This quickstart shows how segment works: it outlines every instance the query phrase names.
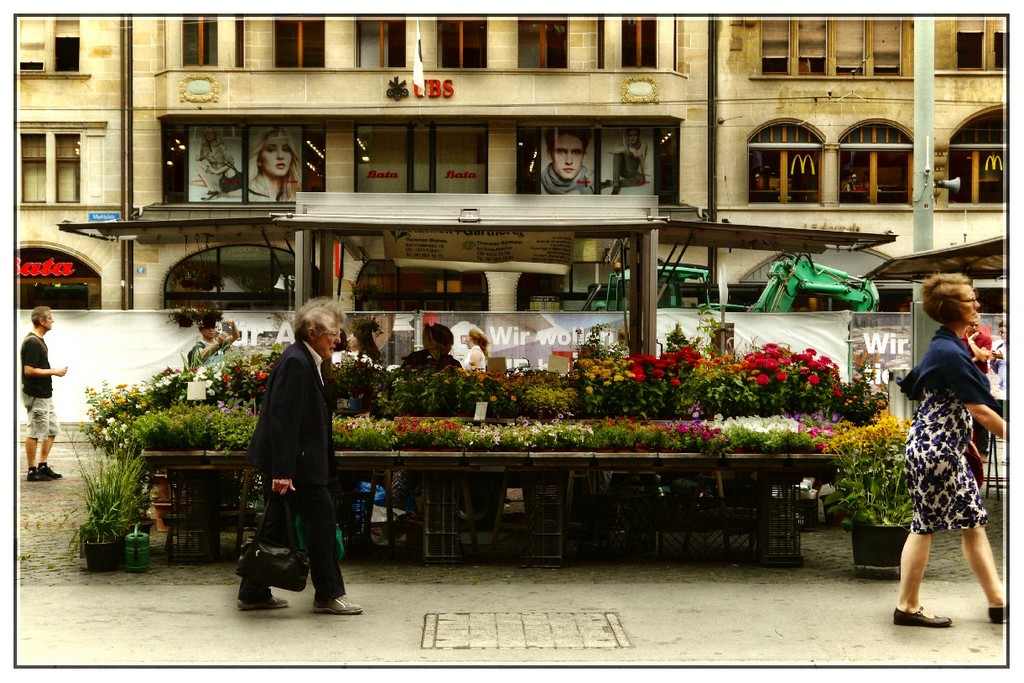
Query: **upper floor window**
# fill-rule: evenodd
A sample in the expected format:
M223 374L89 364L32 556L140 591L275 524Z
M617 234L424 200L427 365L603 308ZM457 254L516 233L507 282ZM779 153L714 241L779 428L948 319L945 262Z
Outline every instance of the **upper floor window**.
M656 19L652 17L631 17L622 19L621 32L621 41L622 67L644 67L655 68L657 64L657 34Z
M965 70L1005 69L1006 25L1005 17L987 19L982 17L956 18L956 35L957 69Z
M65 19L57 19L55 26L55 40L54 44L55 72L79 72L80 54L80 27L78 18Z
M198 201L219 203L294 202L297 191L323 191L325 187L325 135L322 128L290 125L256 125L245 127L204 125L168 127L164 129L164 202Z
M566 68L568 51L568 20L564 19L542 19L518 20L518 44L519 60L518 64L520 68Z
M822 142L818 136L807 128L796 124L774 124L757 131L748 143L749 177L748 181L749 199L750 203L820 203L820 174Z
M1006 177L1008 157L1006 153L1004 112L1000 111L974 119L954 134L950 141L948 159L948 178L960 177L961 182L960 191L949 195L949 203L1006 203Z
M361 19L356 22L358 49L358 66L365 68L375 68L379 67L402 68L406 67L406 23L405 19L395 20L379 20Z
M200 66L217 64L217 17L205 16L186 16L183 20L183 45L182 49L183 65L195 65Z
M913 142L907 134L892 126L881 124L867 124L854 129L841 138L839 157L839 197L841 203L907 204L911 202Z
M445 68L486 68L487 48L487 19L478 19L445 20L439 21L440 67Z
M805 17L797 19L762 19L761 24L761 61L762 75L899 75L901 70L904 24L900 19L886 18L843 17L832 19Z
M485 126L469 125L433 126L363 125L356 128L356 192L418 192L487 194L487 130Z
M323 19L307 19L301 20L275 19L275 66L281 68L295 67L300 68L308 68L325 67L325 23Z
M78 18L41 19L37 18L19 18L18 23L18 51L19 69L23 71L79 72L80 68L80 27Z
M54 201L62 203L76 203L80 201L81 191L81 157L80 144L81 136L77 134L56 134L34 133L21 135L21 201L25 203L42 203L47 201L48 189L52 184ZM49 141L52 137L52 148Z

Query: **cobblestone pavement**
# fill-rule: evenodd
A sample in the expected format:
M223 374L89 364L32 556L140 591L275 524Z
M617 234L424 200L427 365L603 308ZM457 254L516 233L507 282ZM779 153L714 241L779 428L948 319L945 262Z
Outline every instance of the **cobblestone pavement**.
M801 535L802 567L767 567L755 562L695 561L663 560L652 554L605 559L569 555L559 569L522 568L518 561L523 539L513 536L504 539L493 552L483 543L475 553L467 543L464 564L451 566L425 566L417 552L400 547L393 560L382 547L351 553L342 563L347 584L403 584L408 582L463 585L532 583L555 584L590 583L695 583L709 581L754 581L765 583L833 582L839 587L868 580L854 576L850 536L838 527L819 524ZM18 556L19 581L22 586L104 585L235 585L238 579L234 574L234 532L223 534L221 561L202 565L169 565L164 547L166 534L153 530L149 571L144 573L89 573L70 542L81 513L74 510L80 489L79 462L99 457L77 431L77 425L67 425L49 456L51 466L65 477L52 482L26 482L21 458L19 491ZM974 582L960 550L960 535L956 533L937 534L925 580ZM990 516L988 532L1001 573L1005 557L1003 501L996 500L995 491L984 500ZM20 440L14 447L19 454L23 452Z

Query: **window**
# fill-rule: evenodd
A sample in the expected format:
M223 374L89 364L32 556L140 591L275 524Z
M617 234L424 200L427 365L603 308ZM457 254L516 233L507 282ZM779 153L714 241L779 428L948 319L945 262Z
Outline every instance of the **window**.
M245 61L245 19L242 17L236 17L234 21L235 58L234 66L240 67L244 67Z
M370 260L363 265L356 280L357 284L375 286L381 293L379 299L359 306L374 306L374 310L399 311L442 310L471 311L487 310L488 304L486 275L482 272L458 272L437 268L411 267L398 267L393 260Z
M553 20L520 20L518 26L519 68L566 68L568 48L568 23L566 19L555 19Z
M218 60L217 53L217 17L187 16L183 20L183 65L216 65Z
M901 74L902 44L905 27L900 19L873 19L851 16L832 19L805 17L794 20L786 19L762 19L761 24L761 67L763 75L831 75L880 76ZM795 47L796 68L791 65L791 47Z
M655 68L657 64L656 20L650 16L642 18L623 18L621 32L622 67L644 67Z
M956 19L956 34L957 68L963 70L1005 69L1006 19L1002 17L990 19L979 17Z
M662 204L678 204L678 136L674 128L651 126L609 127L597 129L584 127L520 127L517 133L517 193L522 194L559 194L656 195ZM558 170L556 159L564 160L564 169Z
M796 124L775 124L762 129L751 138L748 144L749 175L748 184L750 203L820 203L820 161L822 142L811 130Z
M356 128L356 192L415 192L487 194L487 128L483 126L395 126L363 125Z
M81 169L80 136L76 134L55 134L56 155L57 202L75 203L80 201Z
M790 22L786 20L778 20L774 19L761 21L762 37L762 74L789 74L789 42Z
M168 126L163 129L163 202L168 203L195 202L222 203L294 202L296 191L321 192L325 190L326 146L323 127L268 124L248 127L222 126Z
M276 19L275 24L275 66L279 68L310 68L325 67L325 23L323 19L303 20L292 20Z
M79 24L79 19L57 19L55 26L55 41L54 46L55 72L79 72L80 47Z
M466 19L439 21L440 67L445 68L486 68L487 28L487 23L485 19Z
M1006 153L1004 112L1000 111L980 117L970 122L952 136L949 147L947 177L951 179L959 177L961 181L960 192L949 194L949 203L1006 203L1006 177L1008 157Z
M286 250L259 245L231 245L200 251L184 259L170 269L164 284L164 302L167 309L178 305L211 306L231 310L249 310L265 308L289 308L293 302L293 287L295 267L294 254ZM223 283L219 288L208 290L185 289L179 275L186 266L198 267L203 270L211 270L219 275Z
M359 20L356 25L357 29L358 55L358 66L365 68L385 67L402 68L406 67L406 20Z
M867 124L854 129L841 138L839 154L839 198L841 203L896 204L911 204L913 142L908 135L891 126L882 124Z
M826 57L826 23L824 19L814 18L798 19L798 57L799 73L803 75L825 75Z
M46 201L46 134L21 134L21 143L22 203L41 203Z

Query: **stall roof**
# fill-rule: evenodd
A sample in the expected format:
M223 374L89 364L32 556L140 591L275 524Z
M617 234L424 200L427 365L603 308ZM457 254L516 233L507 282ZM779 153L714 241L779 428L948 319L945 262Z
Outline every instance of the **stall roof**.
M679 209L658 208L656 196L623 196L555 197L535 195L488 195L345 193L300 193L295 210L213 207L149 207L143 215L132 220L59 224L59 230L104 239L133 239L142 244L177 243L196 239L214 243L252 239L255 232L269 240L291 239L299 230L330 230L342 237L379 237L385 229L396 227L410 231L440 232L513 229L524 232L572 231L576 237L612 239L657 229L659 243L706 247L821 253L830 247L858 250L896 241L896 234L889 234L718 223L676 218Z
M1004 237L998 237L966 244L920 252L911 255L894 258L867 273L864 277L874 280L897 280L920 281L936 273L943 272L961 272L975 279L996 279L1005 277L1005 254L1006 246Z

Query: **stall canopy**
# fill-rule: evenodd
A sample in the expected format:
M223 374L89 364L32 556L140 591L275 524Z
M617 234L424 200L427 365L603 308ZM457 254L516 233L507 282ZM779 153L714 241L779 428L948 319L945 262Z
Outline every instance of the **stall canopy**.
M975 279L997 279L1005 277L1005 258L1006 242L1004 237L997 237L976 242L944 248L931 250L894 258L867 273L864 277L874 280L896 280L921 281L936 273L961 272Z

